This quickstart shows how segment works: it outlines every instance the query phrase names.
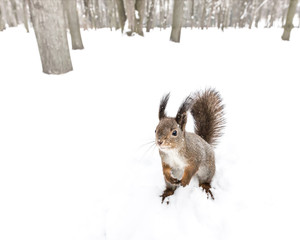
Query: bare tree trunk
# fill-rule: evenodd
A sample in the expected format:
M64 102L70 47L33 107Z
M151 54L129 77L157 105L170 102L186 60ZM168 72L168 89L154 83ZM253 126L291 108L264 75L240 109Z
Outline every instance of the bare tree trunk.
M17 5L15 0L10 0L11 5L13 13L16 23L17 26L19 22L17 11Z
M77 4L76 0L63 0L64 10L67 16L68 24L70 31L72 42L72 49L76 50L77 49L82 49L84 48L80 32L80 28L77 9Z
M116 5L114 0L111 0L111 9L112 13L111 11L112 21L112 25L115 29L119 29L120 28L119 23L117 18L116 9Z
M85 14L87 23L87 27L90 26L90 28L95 28L94 14L92 13L91 8L90 0L84 0L84 2ZM67 0L62 0L65 1Z
M159 19L160 29L162 28L164 19L164 0L159 0L159 11L160 9L159 14Z
M153 27L153 18L155 6L155 0L150 0L151 2L150 1L150 6L149 15L147 21L146 32L150 32L150 29L154 28Z
M63 8L63 4L61 0L53 0L49 1L39 0L30 0L30 7L33 23L33 25L38 45L40 55L42 63L43 72L49 74L60 74L68 72L72 70L72 66L68 44L66 32L66 28L64 19Z
M212 23L214 19L213 19L212 15L213 17L214 8L215 4L215 0L211 0L210 5L210 9L208 18L207 23L207 27L212 27Z
M119 21L121 28L122 33L124 30L124 28L126 20L126 16L125 11L124 4L123 0L116 0L117 8L117 10L119 18Z
M208 1L204 0L204 4L203 4L201 17L200 24L201 29L203 30L205 26L206 18L206 12L207 2Z
M273 27L274 22L276 18L277 9L278 1L274 0L273 0L273 4L270 18L269 25L268 27Z
M164 13L164 17L163 28L166 29L167 27L167 23L168 25L167 21L169 13L169 0L166 0L166 2L164 6L165 6Z
M128 21L128 26L131 31L127 32L128 37L129 36L132 36L134 32L142 36L144 36L143 31L143 22L145 11L145 0L125 0L127 17ZM136 12L138 13L138 17L136 17Z
M0 2L0 31L6 30L5 29L5 23L2 12L3 10L2 9L3 5L2 7L2 2Z
M12 10L11 3L9 0L4 0L2 1L3 7L3 11L2 13L5 17L5 22L7 23L8 27L13 27L17 26L16 18L15 17Z
M124 0L125 7L126 11L126 14L128 22L128 28L132 31L128 32L127 33L130 37L135 30L135 23L136 25L135 18L135 0Z
M253 0L252 3L251 8L250 6L249 17L249 26L248 26L250 30L252 27L255 16L256 10L257 0Z
M105 0L103 1L105 12L105 24L106 22L105 26L110 28L111 31L113 27L113 11L112 6L113 0Z
M94 5L95 19L96 17L95 22L95 27L96 29L100 28L101 24L101 17L102 15L100 10L99 1L97 0L95 2L94 0Z
M171 33L170 40L174 42L180 42L181 29L182 25L183 17L183 11L184 1L182 0L176 0L174 1L173 14L172 29Z
M224 28L228 26L227 24L228 22L228 11L229 13L228 8L225 4L224 8L222 18L221 30L224 31Z
M223 17L224 10L223 9L221 3L218 7L217 5L217 12L216 10L217 18L217 26L219 30L221 28L223 24L222 22L224 18Z
M288 11L286 21L284 28L284 31L282 36L282 40L289 40L290 38L290 33L293 27L293 19L295 14L298 1L299 0L290 0L289 8Z
M255 22L255 27L258 28L258 24L261 18L262 13L262 9L261 7L258 11L258 14L256 15Z
M24 0L22 1L23 13L23 20L25 28L28 34L29 31L28 20L28 10L27 8L28 0Z
M136 0L135 5L135 9L138 13L138 19L136 16L136 22L135 27L136 25L136 30L135 30L139 35L144 36L143 31L143 22L145 14L145 0Z
M195 4L194 0L192 0L191 3L191 15L190 20L191 18L191 24L190 22L191 25L190 26L192 30L194 28L195 20Z

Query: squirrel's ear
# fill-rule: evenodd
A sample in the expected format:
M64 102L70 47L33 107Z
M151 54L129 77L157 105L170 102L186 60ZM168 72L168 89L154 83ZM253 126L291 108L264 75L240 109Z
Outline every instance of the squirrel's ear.
M161 120L161 119L166 117L166 113L165 112L166 106L168 102L170 95L170 93L169 93L165 95L164 95L161 100L160 102L159 111L159 120Z
M180 126L181 130L184 130L187 122L187 112L190 108L192 104L193 100L194 99L190 96L188 96L185 100L180 106L175 119L179 126Z

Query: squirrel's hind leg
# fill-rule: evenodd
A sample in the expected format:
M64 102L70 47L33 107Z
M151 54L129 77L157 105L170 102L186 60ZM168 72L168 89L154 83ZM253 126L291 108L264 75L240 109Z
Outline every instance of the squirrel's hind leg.
M200 183L199 181L199 187L203 187L202 188L206 193L207 194L207 198L209 198L209 195L212 199L213 201L214 199L214 198L213 194L210 189L211 189L211 187L210 183Z

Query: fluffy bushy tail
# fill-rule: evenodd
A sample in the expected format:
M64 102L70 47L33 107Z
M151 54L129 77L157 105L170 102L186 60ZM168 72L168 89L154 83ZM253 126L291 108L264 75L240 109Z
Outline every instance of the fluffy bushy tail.
M195 133L202 137L203 139L211 145L214 146L217 144L217 140L222 134L222 130L225 126L224 111L223 113L224 108L220 94L216 90L212 89L208 89L203 92L197 92L194 96L194 102L191 108L191 113L194 119L195 125Z

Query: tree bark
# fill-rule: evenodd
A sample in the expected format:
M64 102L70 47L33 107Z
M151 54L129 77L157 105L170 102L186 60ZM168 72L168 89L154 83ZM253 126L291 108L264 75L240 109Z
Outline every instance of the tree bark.
M10 0L11 6L13 13L16 23L17 26L19 22L17 7L16 1L14 0Z
M213 22L214 20L212 16L213 16L214 9L215 5L215 0L211 0L210 5L210 9L208 18L207 23L207 27L211 27L213 26Z
M258 11L258 14L256 15L255 22L255 27L258 28L258 24L261 18L262 13L262 9L261 7Z
M135 30L135 0L124 0L124 4L126 12L127 19L128 21L128 28L132 31L128 32L127 31L127 35L131 36L132 34Z
M125 24L127 18L126 17L124 4L123 0L116 0L117 9L119 20L119 21L121 28L122 33L123 33Z
M91 5L90 0L83 0L84 3L85 13L84 13L86 18L87 24L86 22L87 26L90 26L90 28L95 28L95 22L94 15L91 9ZM63 0L61 1L65 1L67 0Z
M168 25L169 8L170 2L169 4L169 0L166 0L164 13L165 13L164 17L163 28L166 29Z
M13 27L17 26L17 24L15 16L13 12L13 6L11 4L10 0L4 0L2 1L1 1L3 5L3 11L2 13L5 17L5 21L8 26L9 27Z
M37 41L42 64L43 72L49 74L60 74L68 72L72 70L72 66L68 44L66 32L66 28L64 19L63 8L63 4L61 0L53 0L49 1L39 0L30 0L30 7L34 29Z
M128 28L132 31L127 32L128 37L129 36L132 36L134 32L142 36L144 36L143 31L143 22L145 10L145 0L125 0L127 17L128 21ZM136 10L138 14L138 19L136 16Z
M274 0L273 1L272 10L270 16L271 14L268 27L271 28L269 27L273 27L274 22L276 18L277 9L278 1Z
M116 5L114 0L111 0L110 4L111 10L111 15L110 15L112 19L111 23L112 27L114 27L116 29L120 28L119 23L117 18L116 9Z
M195 16L195 4L194 0L192 0L191 3L191 12L190 17L191 15L190 20L191 18L190 22L191 20L190 26L192 30L194 28Z
M82 49L84 48L80 32L80 28L76 2L76 0L63 0L64 10L67 16L68 24L71 36L72 42L72 49L76 50L77 49Z
M160 30L163 26L164 18L165 13L164 12L165 8L164 10L164 0L160 0L159 3L159 11L160 9L159 14L159 18L160 22L159 20L160 26Z
M150 32L150 28L151 30L153 27L153 20L154 14L155 4L155 0L151 0L150 5L149 15L147 21L146 32Z
M206 7L207 3L206 0L204 0L204 3L202 7L202 12L200 22L200 26L202 30L204 29L206 20Z
M143 29L143 23L145 12L145 0L136 0L135 5L135 9L138 13L138 19L136 16L135 20L136 22L135 26L136 26L135 32L142 36L144 36Z
M0 2L0 31L6 30L5 29L5 23L2 12L3 11L2 8L2 2Z
M282 36L282 40L287 40L287 42L290 38L290 33L293 27L293 19L295 14L298 1L299 0L290 0L289 8L288 11L285 25L284 27L284 31Z
M173 14L172 29L171 33L170 40L174 42L180 42L181 29L183 20L183 11L184 1L182 0L174 0Z
M23 0L22 2L23 6L23 20L25 28L28 34L29 31L28 20L28 13L27 6L28 2L27 0Z

